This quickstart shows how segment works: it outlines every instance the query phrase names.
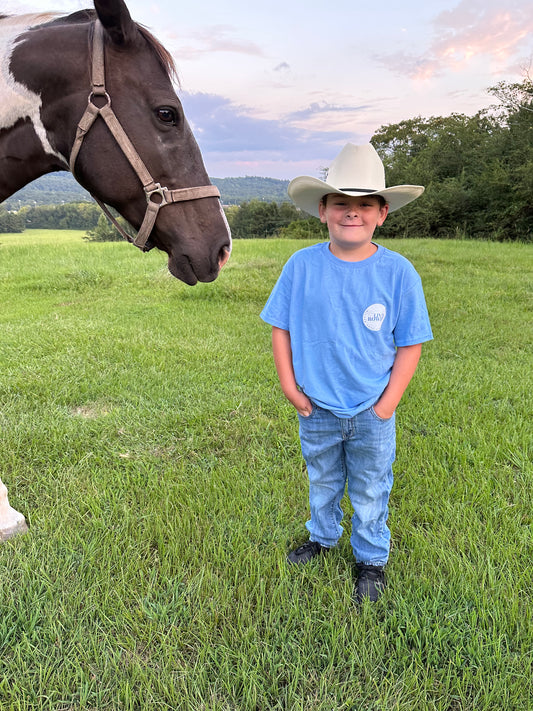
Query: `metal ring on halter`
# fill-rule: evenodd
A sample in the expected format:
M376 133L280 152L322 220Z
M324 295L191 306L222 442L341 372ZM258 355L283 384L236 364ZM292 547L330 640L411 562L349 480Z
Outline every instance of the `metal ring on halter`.
M145 190L146 198L148 203L152 202L152 195L157 194L161 197L161 202L155 203L161 207L169 204L167 197L168 191L168 187L162 187L159 183L155 183L155 188L151 190Z
M109 94L105 91L101 93L96 93L95 91L91 91L88 98L88 103L93 105L97 108L104 108L97 106L93 99L97 97L101 97L105 98L106 102L107 103L103 105L111 106L111 99Z

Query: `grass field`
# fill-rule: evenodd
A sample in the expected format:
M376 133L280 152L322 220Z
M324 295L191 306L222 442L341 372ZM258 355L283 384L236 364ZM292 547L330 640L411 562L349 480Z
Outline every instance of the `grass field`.
M392 556L388 567L389 587L379 603L358 610L353 603L353 565L348 538L350 507L346 500L347 531L334 554L301 570L287 569L284 556L291 545L306 538L307 480L299 449L296 417L280 393L271 357L269 329L258 315L287 257L306 243L274 240L236 242L231 260L216 283L189 288L168 276L163 254L143 255L127 244L84 243L80 233L30 233L0 236L0 476L9 488L10 504L26 515L31 532L0 545L0 711L38 710L387 711L526 711L533 708L532 516L533 510L533 336L532 313L533 248L527 245L425 240L397 241L386 244L412 260L423 279L435 337L424 349L420 367L399 409L396 481L391 501Z

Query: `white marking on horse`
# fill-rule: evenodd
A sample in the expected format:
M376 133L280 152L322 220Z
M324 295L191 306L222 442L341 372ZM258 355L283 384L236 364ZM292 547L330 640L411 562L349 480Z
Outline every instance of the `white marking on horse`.
M224 263L226 262L230 255L232 251L232 241L231 230L228 223L225 211L224 211L221 200L219 206L222 219L226 227L229 238L229 245L228 254L227 258Z
M0 129L7 129L13 126L19 119L29 119L42 146L45 153L51 154L65 160L51 145L41 120L40 113L42 102L39 95L31 91L21 83L16 81L10 70L10 63L13 52L16 46L20 41L20 36L29 28L49 21L57 17L57 14L34 14L9 17L0 20Z

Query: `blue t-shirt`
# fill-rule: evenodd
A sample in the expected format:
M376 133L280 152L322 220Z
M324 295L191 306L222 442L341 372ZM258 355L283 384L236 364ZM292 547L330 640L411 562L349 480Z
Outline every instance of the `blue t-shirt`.
M388 383L397 348L422 343L433 338L420 277L406 258L379 245L375 253L363 261L349 262L338 259L329 251L329 243L321 243L298 251L287 262L261 314L263 321L290 333L294 372L298 386L316 404L343 418L351 417L373 405L379 398Z

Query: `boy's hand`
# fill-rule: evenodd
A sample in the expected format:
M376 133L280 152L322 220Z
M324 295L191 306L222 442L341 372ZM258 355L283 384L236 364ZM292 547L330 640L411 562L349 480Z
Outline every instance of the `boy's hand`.
M389 419L393 416L395 411L394 409L390 410L390 408L385 409L380 406L379 402L373 406L374 413L381 419L385 420Z
M410 346L398 347L397 350L388 385L383 392L380 398L374 405L374 411L379 418L386 419L390 419L394 413L416 369L421 354L422 344L416 344Z
M301 416L308 417L312 412L312 404L308 397L302 392L298 388L295 378L292 362L292 353L291 348L290 335L288 331L273 326L272 331L272 342L274 359L282 391Z
M293 405L299 414L304 417L308 417L312 412L313 407L311 402L307 396L301 391L297 391L295 395L289 398L290 401Z

